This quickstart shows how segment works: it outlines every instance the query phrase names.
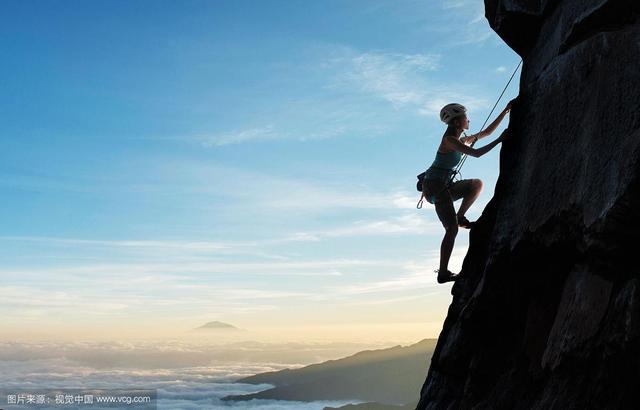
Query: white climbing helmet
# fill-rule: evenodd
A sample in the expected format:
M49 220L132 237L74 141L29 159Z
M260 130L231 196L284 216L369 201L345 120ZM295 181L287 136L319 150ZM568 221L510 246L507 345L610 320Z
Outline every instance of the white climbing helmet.
M467 110L463 105L456 103L451 103L443 107L440 112L440 117L441 121L448 124L452 119L458 116L465 114Z

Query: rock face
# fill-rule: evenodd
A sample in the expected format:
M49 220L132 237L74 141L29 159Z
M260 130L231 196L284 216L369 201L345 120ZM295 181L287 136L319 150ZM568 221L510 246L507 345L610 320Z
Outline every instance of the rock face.
M493 198L470 233L470 245L459 280L452 289L453 299L416 409L631 409L640 407L640 258L640 202L640 0L485 0L486 16L493 29L524 59L519 96L512 110L510 120L511 137L501 148L500 175Z

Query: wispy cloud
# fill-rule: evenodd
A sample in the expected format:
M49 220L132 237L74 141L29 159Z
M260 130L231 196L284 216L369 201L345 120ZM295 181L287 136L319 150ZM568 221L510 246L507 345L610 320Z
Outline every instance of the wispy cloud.
M347 187L340 189L328 186L324 187L301 183L298 190L288 190L286 195L272 195L255 200L263 206L280 209L304 209L308 211L332 209L389 209L404 208L408 205L409 201L408 197L398 196L397 193L381 193L369 192L364 190L356 191ZM280 189L271 193L282 192Z
M388 235L400 234L404 235L413 234L425 234L439 232L442 230L441 224L427 219L414 213L388 219L369 221L357 221L347 226L332 229L310 232L300 232L292 235L288 238L293 241L316 241L325 238L332 238L350 236L365 236Z
M122 309L128 306L121 302L111 302L107 299L97 300L91 300L73 292L49 290L23 286L0 286L0 307L25 308L31 307L50 308L65 308L74 309L91 307L91 309L102 311L108 311Z
M487 107L487 99L470 96L467 92L468 86L454 84L445 86L437 84L435 80L428 77L427 72L439 70L441 56L436 54L418 55L403 55L387 53L358 53L354 50L346 48L337 48L334 53L340 55L332 60L334 65L338 65L342 68L336 75L333 86L347 91L351 90L368 94L372 97L384 100L398 110L405 109L420 115L437 116L442 106L452 101L458 101L466 105L471 110Z
M242 165L230 166L211 161L164 156L137 158L139 172L133 174L126 169L114 170L107 185L100 177L68 180L70 185L81 185L89 187L96 193L118 194L123 198L149 199L158 196L171 196L175 205L183 200L190 211L206 210L210 203L207 198L225 197L225 204L215 204L217 211L226 204L236 209L252 208L252 213L266 209L270 212L280 209L300 209L308 212L329 209L382 209L415 208L414 198L405 191L389 188L382 190L372 184L363 186L362 171L358 169L344 170L344 177L338 181L309 176L279 175L262 170L256 171ZM108 243L112 246L136 248L148 247L199 248L210 251L221 246L213 242L187 241L116 241ZM316 174L334 170L333 165L323 163ZM67 191L64 187L55 186L55 191ZM45 189L45 183L36 189Z
M405 289L409 286L428 286L431 281L411 272L413 264L402 261L379 259L355 260L321 260L281 263L266 263L218 262L202 263L181 261L171 264L148 264L140 263L74 266L42 269L11 269L0 272L7 283L31 283L0 286L0 311L26 324L48 317L59 318L70 323L77 323L98 318L130 321L141 320L149 316L167 315L172 318L188 317L192 319L208 312L224 312L228 314L244 314L282 310L284 304L295 303L302 308L306 304L332 300L339 302L344 296ZM282 281L264 281L280 275L295 276L317 276L323 283L310 288L308 283L297 282L299 286L283 285ZM401 277L353 284L352 273L359 277L364 272L381 274L396 272L406 272ZM56 277L55 284L39 285L38 279ZM227 280L216 279L217 274L226 274ZM57 323L58 319L51 319L49 323ZM249 279L257 275L261 280ZM341 282L340 286L328 285Z
M351 306L371 306L391 304L397 304L403 302L424 299L426 295L423 293L419 293L421 294L404 296L383 298L378 298L371 300L359 300L349 304Z
M263 127L240 130L214 135L196 135L190 138L205 147L221 146L259 140L267 140L278 139L279 135L275 130L274 125L268 125Z
M408 105L420 105L424 99L423 90L415 85L420 82L419 73L426 71L432 71L438 69L440 56L434 55L415 55L362 53L350 59L352 71L346 73L346 78L359 84L364 91L380 96L398 109Z
M410 210L416 209L417 204L419 195L410 195L406 192L397 192L392 195L392 201L394 205L398 208L403 209L412 209ZM434 206L426 202L423 206L423 208L431 208Z
M275 103L280 111L269 116L276 122L260 126L217 133L170 138L191 141L206 147L217 147L248 142L275 140L289 140L306 141L365 134L371 137L385 130L385 124L379 120L375 123L366 120L370 113L358 107L362 105L361 93L380 97L399 109L412 105L421 104L423 97L420 91L411 83L418 80L421 73L438 70L440 56L433 54L377 53L373 52L355 53L347 47L335 47L339 54L348 49L348 56L342 55L317 63L324 69L319 71L322 77L318 81L324 84L324 88L316 89L313 94L304 99L281 96ZM354 87L339 87L346 82L358 85ZM367 107L371 106L370 101L364 101Z
M336 182L317 178L276 176L263 172L251 172L246 169L221 167L201 162L192 161L178 162L173 161L170 165L171 173L170 178L177 180L170 188L199 193L223 194L231 198L237 198L255 210L265 209L274 210L302 210L306 213L320 210L335 209L414 209L418 195L412 196L406 192L393 189L381 190L372 184L364 186L356 171L352 179L345 176L343 180ZM214 187L210 185L211 180L221 181ZM246 189L250 186L260 187L258 189ZM326 171L331 171L330 164ZM317 172L325 172L324 168Z
M334 288L334 292L338 295L347 296L351 296L382 292L382 293L403 291L424 288L436 288L442 286L437 283L436 279L436 275L433 271L439 264L439 256L432 252L419 262L412 261L405 264L399 269L399 273L391 278L377 281L369 281L362 283ZM467 248L455 247L449 265L451 270L461 265L467 251Z
M432 98L424 102L419 109L419 113L426 116L437 116L444 105L445 105L453 101L461 103L471 112L483 109L488 106L488 99L481 97L474 97L468 94L451 90L442 90L437 93L437 97Z
M440 55L407 55L388 53L375 53L371 52L359 53L354 50L344 47L338 47L333 52L336 56L326 63L326 67L335 68L339 66L331 86L346 91L365 93L388 102L398 109L419 105L424 101L425 83L421 76L423 72L436 70L439 65Z
M355 270L360 271L373 268L385 268L397 266L399 261L372 259L316 259L310 260L243 262L234 260L230 261L202 261L197 258L191 259L183 257L172 260L168 258L161 262L134 261L119 263L98 262L93 264L69 264L65 266L42 268L31 267L17 268L5 268L0 271L6 282L29 281L40 278L56 277L56 286L64 288L73 283L74 288L94 286L98 289L126 289L132 286L153 290L181 288L206 289L209 283L214 282L218 290L226 286L221 279L227 278L233 281L240 278L289 276L308 277L314 276L323 277L342 276L344 272Z
M445 10L452 9L467 7L475 1L471 0L447 0L441 2L441 8Z
M438 24L430 24L424 28L425 30L443 36L442 45L449 49L456 48L467 45L482 45L491 38L496 38L497 36L490 27L484 16L484 2L472 0L441 0L440 7L443 13L438 20Z
M226 314L259 312L278 310L279 306L274 304L276 300L306 299L316 294L311 292L298 292L275 289L254 289L239 287L226 287L205 285L186 288L190 293L158 295L159 288L152 286L143 287L132 282L127 286L126 282L116 286L105 285L104 281L92 281L87 284L73 283L73 287L63 290L46 289L33 286L0 286L0 311L10 316L12 322L26 323L49 318L48 325L55 323L79 324L89 320L101 320L105 318L112 321L124 320L131 322L138 320L157 320L159 315L169 314L173 317L187 317L204 313L222 311ZM164 290L181 290L176 285L177 281Z
M0 236L0 241L13 241L42 243L51 245L98 247L142 249L151 249L160 250L167 249L189 251L199 251L208 252L226 249L230 249L231 244L211 241L178 241L168 240L164 241L158 240L96 240L73 238L51 237L19 236Z
M259 120L253 120L257 125L209 134L205 133L163 138L186 141L206 147L217 147L252 142L283 140L307 141L341 137L374 136L386 132L388 118L384 115L376 115L380 110L379 102L386 102L395 110L417 115L433 115L445 104L452 101L458 101L467 105L470 109L486 107L488 103L482 98L470 96L469 87L462 84L440 84L429 76L442 68L442 56L436 53L414 54L357 50L346 46L333 46L317 52L326 59L316 62L316 69L309 72L321 86L305 97L292 98L286 95L279 96L274 104L274 112L261 116L269 119L261 125ZM308 70L311 62L300 63L301 70ZM470 26L478 25L480 21L475 14ZM469 38L473 41L478 41L478 34L474 32Z

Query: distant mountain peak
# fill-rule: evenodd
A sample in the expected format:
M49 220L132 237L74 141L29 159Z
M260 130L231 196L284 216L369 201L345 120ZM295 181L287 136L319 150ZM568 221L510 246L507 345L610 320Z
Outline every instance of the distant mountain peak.
M192 330L239 330L238 328L230 324L218 321L212 321L194 329Z

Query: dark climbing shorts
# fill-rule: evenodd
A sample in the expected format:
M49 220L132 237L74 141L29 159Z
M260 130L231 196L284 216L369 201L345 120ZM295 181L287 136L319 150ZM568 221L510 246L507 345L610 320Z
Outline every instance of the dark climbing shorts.
M438 217L445 228L452 226L457 226L457 220L456 213L453 202L463 198L466 194L472 190L473 179L466 179L455 182L447 189L445 181L434 179L426 179L423 184L425 191L425 196L428 202L434 204Z

